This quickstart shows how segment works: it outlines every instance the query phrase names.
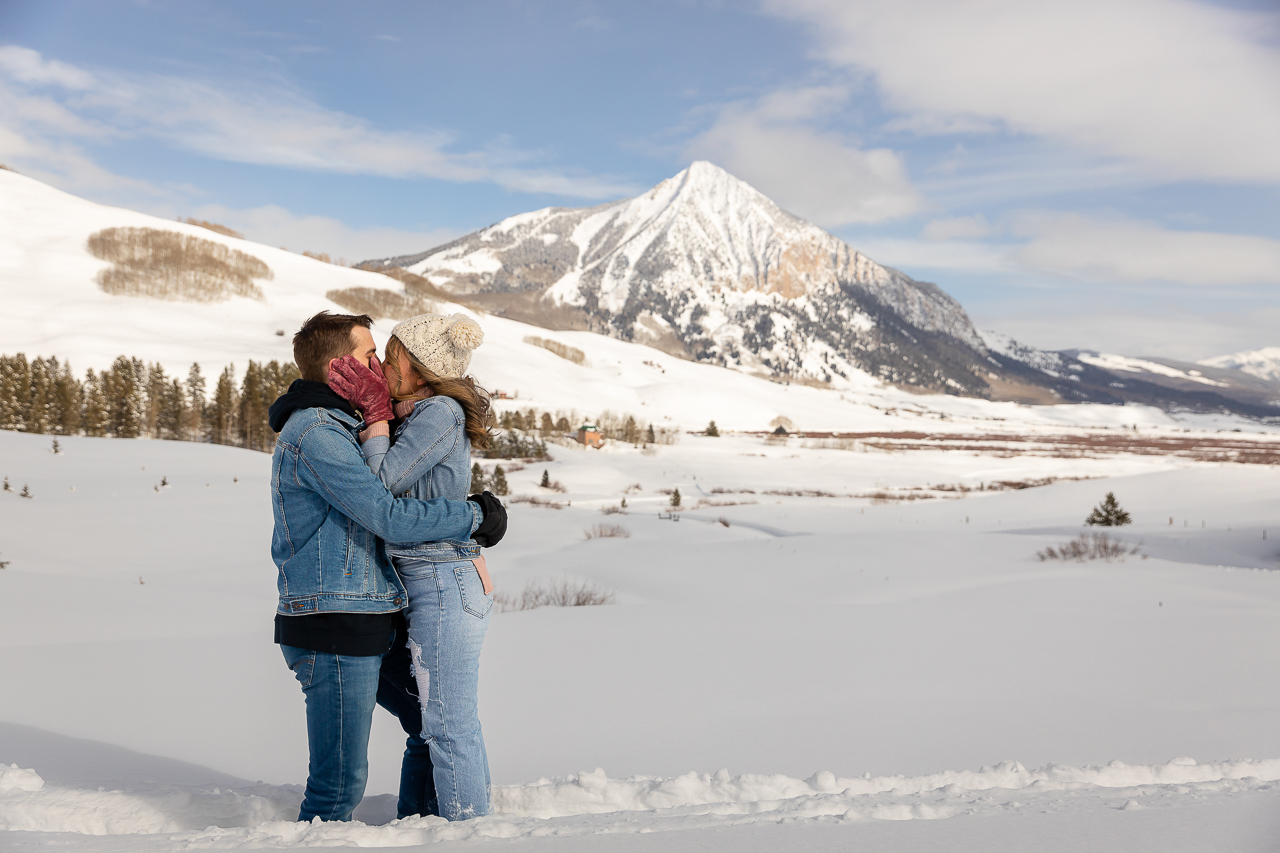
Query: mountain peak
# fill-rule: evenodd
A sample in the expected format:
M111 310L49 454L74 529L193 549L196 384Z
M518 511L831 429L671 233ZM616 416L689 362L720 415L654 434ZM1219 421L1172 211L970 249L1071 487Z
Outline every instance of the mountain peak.
M495 313L556 328L586 328L654 346L684 357L781 377L804 377L833 383L863 370L889 382L961 393L983 393L986 348L961 306L939 289L877 264L818 227L784 211L757 189L715 164L701 159L636 198L583 209L552 208L520 214L428 252L373 263L405 267L434 285Z

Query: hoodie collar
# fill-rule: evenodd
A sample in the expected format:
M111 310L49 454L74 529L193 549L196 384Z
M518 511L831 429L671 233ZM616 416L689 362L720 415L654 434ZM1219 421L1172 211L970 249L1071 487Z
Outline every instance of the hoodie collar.
M348 401L338 395L325 383L301 379L297 379L290 386L287 392L278 398L268 409L269 424L274 431L278 433L282 431L290 416L296 410L308 408L318 408L335 409L348 415L359 421L360 417Z

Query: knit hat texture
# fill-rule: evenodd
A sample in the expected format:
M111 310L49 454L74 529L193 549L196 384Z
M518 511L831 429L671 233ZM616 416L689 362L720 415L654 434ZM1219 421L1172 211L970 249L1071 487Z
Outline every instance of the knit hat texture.
M398 324L392 329L392 335L399 339L410 353L435 374L445 378L460 378L465 375L473 352L483 341L484 335L481 328L475 320L463 314L444 315L440 314L420 314Z

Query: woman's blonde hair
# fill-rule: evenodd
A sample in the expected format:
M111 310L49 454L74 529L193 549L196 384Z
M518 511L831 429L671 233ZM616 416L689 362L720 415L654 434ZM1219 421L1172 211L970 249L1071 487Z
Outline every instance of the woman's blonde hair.
M474 449L486 449L490 446L492 435L490 428L493 419L490 399L487 391L477 385L472 377L448 378L435 374L410 352L400 339L393 335L389 339L386 351L387 361L398 378L402 382L404 378L399 371L399 357L402 353L408 360L413 370L436 396L448 396L460 404L465 416L465 431ZM392 394L396 400L404 401L419 399L415 394Z

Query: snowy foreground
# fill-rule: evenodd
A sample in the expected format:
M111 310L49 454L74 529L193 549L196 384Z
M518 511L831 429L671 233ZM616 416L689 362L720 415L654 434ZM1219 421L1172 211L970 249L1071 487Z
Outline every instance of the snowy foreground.
M593 452L553 446L554 461L511 473L512 492L568 503L559 510L512 502L510 536L489 558L499 587L517 593L530 579L587 581L618 595L614 605L495 614L485 652L481 708L495 776L497 815L453 825L434 818L391 822L401 737L383 714L376 721L363 823L292 824L307 766L301 695L271 641L275 572L269 560L268 456L238 449L181 443L64 438L56 456L47 437L0 432L0 471L15 488L0 499L0 730L0 848L110 851L415 846L441 841L513 850L1274 851L1280 838L1280 523L1280 469L1153 457L999 458L952 451L879 453L764 445L757 437L687 437L650 455L625 447ZM1082 517L1111 489L1136 520L1120 534L1148 557L1109 563L1041 563L1035 553L1079 534ZM940 483L980 484L1057 476L1053 486L902 502L846 496ZM678 523L658 517L673 486L693 505ZM620 523L630 538L585 539L586 528ZM535 487L544 467L569 490L559 495ZM601 515L633 484L626 514ZM769 495L767 491L822 490L836 497Z

